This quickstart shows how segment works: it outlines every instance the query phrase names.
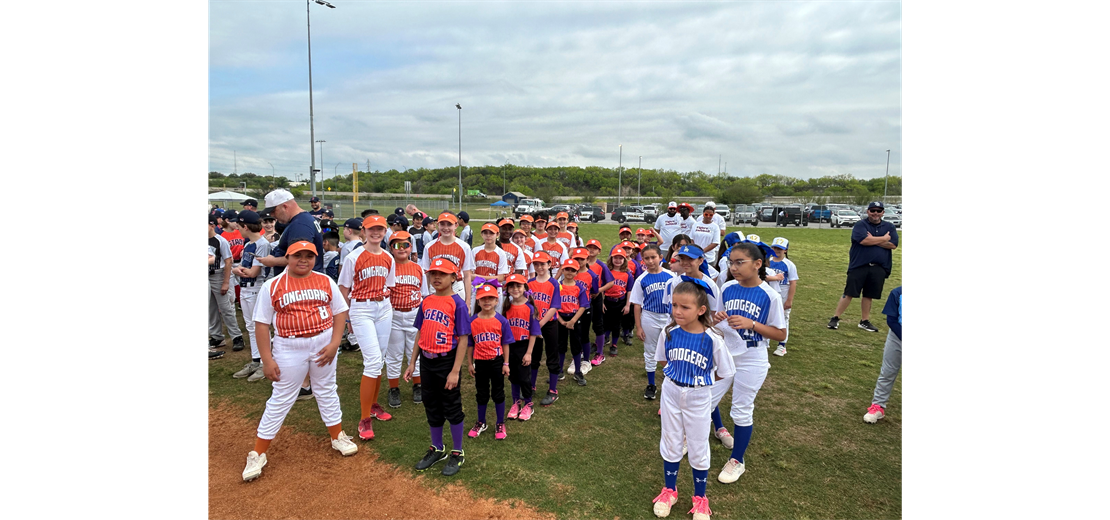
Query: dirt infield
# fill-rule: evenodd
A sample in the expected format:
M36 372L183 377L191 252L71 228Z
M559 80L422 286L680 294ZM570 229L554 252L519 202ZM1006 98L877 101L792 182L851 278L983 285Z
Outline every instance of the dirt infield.
M413 477L409 472L379 461L377 455L364 444L357 455L344 458L332 449L326 439L283 428L268 453L270 460L259 479L248 483L243 482L241 476L247 453L252 445L257 424L242 418L229 404L209 409L209 515L211 519L297 518L410 519L510 519L555 518L550 514L542 514L518 502L508 503L476 497L461 485L451 484L437 490L424 485L422 476Z

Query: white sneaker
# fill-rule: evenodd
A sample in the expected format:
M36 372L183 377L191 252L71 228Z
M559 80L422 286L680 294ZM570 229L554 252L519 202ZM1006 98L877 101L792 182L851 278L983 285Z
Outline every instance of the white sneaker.
M715 435L722 443L725 448L732 449L734 445L734 439L726 428L723 427L716 430Z
M576 371L574 366L573 359L567 368L566 372L573 375Z
M236 372L231 376L234 378L245 378L253 374L257 370L261 370L261 363L256 363L252 361L247 363L242 369Z
M260 362L258 369L252 373L250 375L247 379L248 382L254 382L265 378L264 371Z
M730 458L721 471L718 477L719 482L726 483L735 483L745 471L745 464L736 460L737 459Z
M344 456L354 455L358 450L357 445L353 443L351 438L341 431L337 438L331 441L331 444L334 449L338 451Z
M688 446L684 438L684 442L682 450L682 454L683 456L687 455L688 451Z
M267 463L267 458L265 453L260 455L254 451L248 452L246 466L243 472L243 481L250 481L259 477L263 468Z
M581 363L581 372L583 376L587 375L592 369L592 365L589 360L583 359Z
M786 347L780 344L777 348L773 353L774 355L779 356L784 356L787 352Z

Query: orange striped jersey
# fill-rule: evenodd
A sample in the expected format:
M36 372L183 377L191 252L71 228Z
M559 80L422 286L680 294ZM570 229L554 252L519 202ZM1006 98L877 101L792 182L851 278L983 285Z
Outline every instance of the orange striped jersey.
M483 244L482 247L474 250L473 255L475 267L474 272L475 276L491 279L500 274L510 274L512 271L508 261L508 257L506 252L500 248L496 248L492 251L486 251Z
M557 241L562 243L569 249L577 246L574 239L574 235L567 231L562 231L557 234Z
M425 245L424 255L420 260L420 266L426 270L429 269L432 260L443 258L452 261L462 271L471 271L475 270L474 258L471 248L463 241L457 239L449 244L445 244L438 239L429 245Z
M530 236L525 239L525 245L530 251L534 253L537 249L539 245L543 240L535 237L536 236Z
M546 231L538 231L533 234L533 235L536 240L537 244L538 243L547 239L547 235Z
M605 292L605 296L614 299L619 299L625 296L630 280L634 280L630 277L630 273L626 271L612 270L611 273L614 279L614 284L610 289Z
M548 253L551 257L553 261L551 266L553 270L558 268L558 266L563 261L569 258L568 249L562 243L557 240L553 243L546 240L540 243L540 249Z
M394 311L406 312L418 307L422 300L422 287L424 283L424 270L415 262L410 261L403 264L395 264L395 284L390 291L389 298Z
M285 337L298 337L313 336L332 327L334 315L347 311L348 307L335 282L329 276L314 271L304 278L294 278L287 269L281 274L265 282L259 292L252 321L268 324L274 324L277 335Z
M528 283L528 289L531 293L535 306L541 317L546 313L549 308L554 307L558 309L561 305L561 301L559 287L555 280L550 278L547 281L541 282L533 278Z
M509 323L514 337L517 341L523 341L527 340L532 336L539 336L541 333L541 328L539 322L539 318L534 313L535 309L529 302L522 305L514 304L510 306L508 311L506 311L505 316Z
M470 334L470 315L462 298L456 294L448 296L441 296L433 294L428 296L421 302L420 309L414 321L414 327L420 331L418 346L424 351L432 354L445 353L458 348L458 336L466 336Z
M390 296L391 289L395 284L395 262L391 254L385 250L377 254L367 251L364 247L359 247L346 256L341 271L338 284L350 290L349 299L373 299L386 298Z
M502 249L508 256L508 263L511 273L518 271L516 270L525 271L527 267L521 254L521 248L515 244L508 242L501 242L499 244Z
M473 360L490 360L501 356L503 352L502 346L512 344L515 340L509 322L502 316L495 313L492 318L482 318L476 315L470 321L470 340L473 346Z
M560 287L561 304L559 310L564 319L572 316L577 312L579 308L590 308L590 293L587 285L576 279L572 284L568 285L564 282Z

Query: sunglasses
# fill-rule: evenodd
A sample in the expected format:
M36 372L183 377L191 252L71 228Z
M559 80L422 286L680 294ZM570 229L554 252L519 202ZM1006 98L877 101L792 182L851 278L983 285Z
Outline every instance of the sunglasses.
M883 213L884 211L883 209L879 208L873 208L868 210L869 213Z
M411 247L411 243L407 242L395 242L391 244L392 249L400 250L407 249Z

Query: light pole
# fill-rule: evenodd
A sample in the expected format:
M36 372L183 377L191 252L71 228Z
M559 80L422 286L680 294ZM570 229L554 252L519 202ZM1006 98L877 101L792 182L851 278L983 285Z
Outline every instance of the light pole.
M462 197L463 193L462 189L461 170L461 112L462 108L460 103L456 103L456 108L458 109L459 119L459 187L459 211L462 211Z
M623 145L619 145L619 162L618 185L618 194L617 207L620 207L621 203L621 196L622 174L622 161Z
M640 192L642 177L642 156L639 156L638 163L638 180L637 201L638 205L642 204L641 195L641 190Z
M342 163L338 162L337 163L333 168L333 191L337 191L337 185L335 180L337 177L337 166Z
M888 148L887 153L887 157L886 172L884 175L884 192L883 201L884 205L886 204L887 192L887 184L888 180L887 179L889 172L889 163L890 151Z
M323 140L318 140L314 142L321 144L320 145L321 165L324 163L323 144L327 141ZM313 178L313 195L316 196L316 191L315 178ZM314 171L321 171L318 169L314 169ZM321 184L321 191L323 190L323 186ZM321 183L323 183L323 179L321 177Z
M272 172L272 178L271 183L272 187L276 187L276 171L272 165L269 161L265 161L271 166Z
M314 136L314 120L313 109L311 63L311 41L310 18L310 2L306 0L306 22L308 41L308 66L310 109L310 150L312 154L312 161L310 167L310 177L313 196L316 196L316 188L315 173L318 171L315 166L314 148L311 144L315 141ZM334 9L336 7L325 0L313 0L318 4Z

